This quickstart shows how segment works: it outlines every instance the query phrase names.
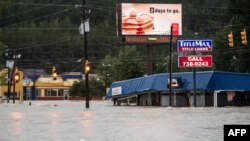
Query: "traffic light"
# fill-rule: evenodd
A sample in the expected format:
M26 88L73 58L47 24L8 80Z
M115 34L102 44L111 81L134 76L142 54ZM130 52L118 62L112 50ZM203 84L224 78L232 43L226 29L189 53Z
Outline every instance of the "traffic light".
M233 35L231 31L228 35L228 41L229 47L233 47L234 45L233 39Z
M241 33L241 41L243 45L247 45L247 40L245 28Z
M16 67L14 77L14 82L17 83L20 81L20 74L18 70L17 69Z
M57 79L57 72L55 66L53 66L52 71L52 79L55 80Z
M85 63L85 74L89 74L89 73L91 69L90 63L91 65L90 61L86 60Z

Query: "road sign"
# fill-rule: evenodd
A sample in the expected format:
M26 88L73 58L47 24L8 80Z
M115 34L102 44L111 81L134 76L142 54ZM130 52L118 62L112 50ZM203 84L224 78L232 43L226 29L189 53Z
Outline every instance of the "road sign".
M206 55L204 56L179 56L178 59L178 67L188 68L199 67L212 67L212 56L210 55Z
M178 52L193 51L208 52L212 51L212 40L178 40L177 43L177 48Z

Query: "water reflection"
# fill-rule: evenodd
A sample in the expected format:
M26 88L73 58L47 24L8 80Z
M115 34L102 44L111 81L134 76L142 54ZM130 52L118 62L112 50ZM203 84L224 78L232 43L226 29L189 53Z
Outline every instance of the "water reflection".
M58 126L58 121L60 117L60 112L53 111L55 112L51 112L47 115L50 115L48 116L50 119L51 124L54 125L54 128L57 124Z
M60 140L60 125L59 127L61 116L61 112L56 111L53 111L49 112L47 117L48 119L46 120L50 121L50 124L46 125L49 126L49 131L47 132L51 134L51 136L52 140L56 140L54 141Z
M84 136L90 137L94 136L93 129L93 111L89 110L84 111L82 113L81 124L83 128L81 129L83 129L82 132Z
M10 113L12 129L13 134L18 135L22 134L21 133L21 127L23 116L24 115L20 112L12 112Z

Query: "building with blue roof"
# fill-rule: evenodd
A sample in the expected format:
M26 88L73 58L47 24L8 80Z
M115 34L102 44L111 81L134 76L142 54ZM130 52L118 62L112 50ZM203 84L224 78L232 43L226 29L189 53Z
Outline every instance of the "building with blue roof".
M193 105L194 97L193 72L183 72L179 73L173 73L172 78L178 83L176 88L172 85L173 89L172 90L173 96L170 101L168 83L169 75L168 73L156 74L148 76L128 80L113 82L107 94L107 98L112 98L115 102L135 97L137 100L137 105L149 105L170 106L171 102L172 102L174 106L189 106ZM250 101L250 96L248 93L250 90L250 74L244 73L227 72L215 71L204 71L200 72L196 72L196 85L197 97L195 97L197 100L198 106L225 106L229 104L237 99L237 97L245 97L245 99L243 98L243 105L248 105Z

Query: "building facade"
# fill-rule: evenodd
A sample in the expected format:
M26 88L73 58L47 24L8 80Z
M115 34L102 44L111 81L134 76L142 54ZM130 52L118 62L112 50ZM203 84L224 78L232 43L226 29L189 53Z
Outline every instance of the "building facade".
M44 72L40 70L31 70L25 71L24 69L24 73L21 71L19 71L20 76L20 80L19 82L15 84L15 98L20 100L24 99L25 100L66 100L70 99L69 92L70 87L75 83L73 82L78 82L82 80L82 75L79 71L79 73L69 74L57 76L56 80L52 79L53 78L49 75L44 75ZM7 99L8 95L8 87L7 78L0 86L0 98L3 99ZM11 85L10 94L10 99L12 99L14 93L13 92L13 84ZM1 76L6 76L7 74L7 70L2 70L0 73Z
M173 73L172 78L175 79L175 84L172 83L172 91L170 94L169 85L169 74L157 74L123 81L113 82L107 94L107 98L113 99L115 105L121 105L122 102L128 105L132 101L136 103L136 105L147 106L211 106L219 106L236 105L234 106L250 105L250 74L242 73L227 72L213 71L205 71L203 72L197 72L195 81L193 79L193 72ZM196 84L196 89L194 89L194 81Z

